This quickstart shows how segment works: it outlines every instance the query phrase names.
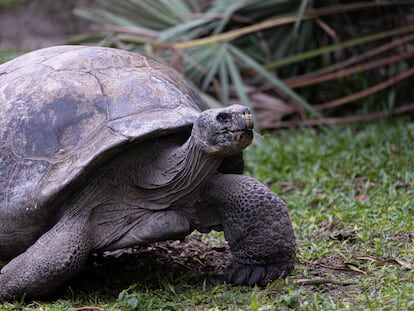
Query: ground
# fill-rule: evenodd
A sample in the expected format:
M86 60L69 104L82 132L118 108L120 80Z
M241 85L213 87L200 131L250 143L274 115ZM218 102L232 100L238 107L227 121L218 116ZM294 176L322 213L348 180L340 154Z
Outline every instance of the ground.
M210 282L222 282L224 271L230 260L231 254L227 244L221 240L212 241L210 236L207 241L202 234L195 233L185 240L158 242L145 246L92 255L85 269L79 277L70 282L69 286L76 290L89 291L102 289L102 284L108 284L108 294L116 296L123 290L135 282L138 275L141 285L154 289L160 286L160 281L165 282L164 278L173 283L184 281L188 284L194 285L202 283L208 278Z
M297 266L286 280L277 280L265 288L251 287L235 287L223 283L223 275L231 255L221 233L214 232L209 234L194 233L183 241L169 241L148 246L92 256L85 270L53 295L37 301L26 301L0 305L0 310L147 310L155 309L170 310L363 310L412 310L414 306L414 209L414 124L408 117L399 119L381 120L363 125L354 124L338 127L277 131L261 137L262 143L248 149L245 155L248 174L262 181L286 201L297 237Z

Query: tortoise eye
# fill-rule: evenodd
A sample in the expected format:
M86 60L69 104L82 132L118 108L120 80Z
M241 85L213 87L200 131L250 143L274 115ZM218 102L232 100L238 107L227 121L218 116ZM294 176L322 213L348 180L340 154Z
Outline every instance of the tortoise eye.
M219 113L216 118L217 121L225 123L223 122L229 122L231 120L231 116L229 114L225 113Z

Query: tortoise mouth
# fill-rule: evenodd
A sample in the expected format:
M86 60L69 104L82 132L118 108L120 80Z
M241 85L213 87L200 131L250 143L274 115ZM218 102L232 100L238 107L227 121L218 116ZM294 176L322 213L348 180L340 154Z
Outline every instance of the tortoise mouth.
M249 145L250 145L253 139L253 131L250 129L244 129L242 130L225 130L221 131L218 135L220 136L224 136L228 139L227 140L232 142L233 147L238 150L241 150L245 148Z
M230 124L226 124L226 127L221 130L224 132L247 132L252 130L254 126L251 113L246 111L244 111L240 113L234 113L234 114L229 123Z
M253 137L253 131L250 129L246 130L236 131L231 132L232 136L233 136L233 140L239 148L243 149L247 147L247 146L251 144Z
M254 126L253 121L252 114L249 112L245 112L239 115L241 119L245 122L245 127L246 125L247 130L252 130Z

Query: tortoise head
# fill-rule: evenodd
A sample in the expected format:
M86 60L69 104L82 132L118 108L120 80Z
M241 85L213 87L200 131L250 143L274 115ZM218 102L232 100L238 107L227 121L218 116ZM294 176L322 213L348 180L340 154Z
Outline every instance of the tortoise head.
M253 136L252 128L253 129L252 115L250 111L247 107L240 105L234 105L224 108L206 110L201 113L195 123L193 129L193 133L198 143L200 143L204 151L210 154L222 155L225 156L230 154L239 152L248 146L252 142Z

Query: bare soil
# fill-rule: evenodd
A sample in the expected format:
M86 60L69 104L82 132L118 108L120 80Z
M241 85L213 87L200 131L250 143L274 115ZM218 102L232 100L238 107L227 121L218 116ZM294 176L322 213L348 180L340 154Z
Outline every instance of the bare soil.
M189 239L182 241L157 242L147 246L132 248L92 255L82 273L63 288L71 287L74 292L97 292L104 290L104 294L115 297L119 292L133 284L151 289L163 288L166 283L175 284L184 283L188 285L193 285L206 283L210 284L223 282L224 272L232 257L229 249L226 243L216 243L212 244L202 241L200 235L191 235ZM57 293L60 297L62 293Z

